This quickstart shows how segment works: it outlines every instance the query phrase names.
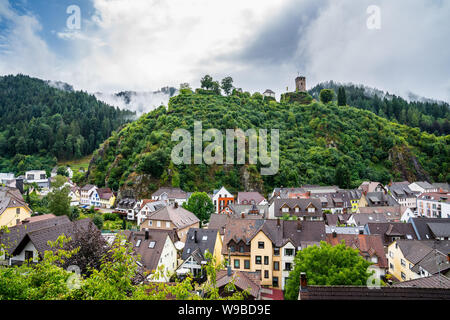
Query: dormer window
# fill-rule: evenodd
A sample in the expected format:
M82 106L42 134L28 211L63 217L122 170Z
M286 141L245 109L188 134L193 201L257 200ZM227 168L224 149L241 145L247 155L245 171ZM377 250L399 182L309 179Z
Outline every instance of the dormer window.
M137 241L135 246L138 247L139 247L141 243L141 239L137 240Z

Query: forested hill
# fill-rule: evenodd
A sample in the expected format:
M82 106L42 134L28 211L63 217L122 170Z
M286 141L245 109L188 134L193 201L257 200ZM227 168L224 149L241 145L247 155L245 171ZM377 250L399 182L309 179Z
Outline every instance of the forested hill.
M344 85L332 81L321 83L317 85L308 92L317 99L321 89L333 89L337 94L339 87L345 88L346 103L355 107L371 111L380 116L393 121L413 127L417 127L424 131L440 135L446 135L450 134L450 106L448 103L429 100L424 102L418 101L411 101L409 102L402 98L394 95L390 95L379 90L358 85Z
M18 173L31 169L48 168L55 164L56 160L68 160L81 157L90 154L121 125L135 118L135 113L128 111L123 111L98 101L94 96L81 91L61 90L42 80L22 75L0 77L0 172L11 171Z
M223 185L232 191L255 189L266 193L274 187L287 187L305 184L338 185L345 188L356 187L364 180L378 181L428 179L432 181L450 181L449 167L450 157L449 143L450 136L439 137L407 126L393 123L368 111L346 106L337 106L335 102L324 104L315 101L307 105L286 102L278 103L257 93L252 95L235 91L228 97L201 90L197 94L185 89L179 95L170 99L168 109L161 107L144 115L108 139L94 155L87 181L101 186L106 185L125 194L133 193L138 196L148 195L160 185L178 186L188 191L200 190L209 192ZM280 129L280 170L275 176L260 176L260 165L174 165L170 159L172 147L179 142L171 142L171 134L177 128L185 128L193 134L193 124L195 120L202 121L203 129L216 128L224 132L230 128L246 129L253 128Z

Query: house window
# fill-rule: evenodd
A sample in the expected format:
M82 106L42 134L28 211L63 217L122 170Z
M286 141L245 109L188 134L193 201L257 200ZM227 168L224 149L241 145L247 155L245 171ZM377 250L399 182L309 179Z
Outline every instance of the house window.
M394 256L394 255L392 251L389 251L389 255L392 259Z
M207 240L207 236L203 236L202 239L202 241L206 241Z
M269 272L270 271L266 270L264 272L264 278L269 278Z
M166 228L170 228L170 222L166 221Z
M25 260L28 260L33 259L34 255L33 256L33 251L25 250Z
M158 228L161 227L161 221L157 221L157 226Z
M239 248L239 252L243 253L244 251L244 246L241 245Z
M255 263L257 264L261 264L261 256L256 256L255 259Z
M264 256L264 263L265 265L269 265L269 257L268 256Z
M246 269L250 269L250 260L244 260L244 268Z
M240 260L239 259L235 259L234 262L234 268L239 269L240 267Z
M274 264L273 269L276 271L280 270L279 269L279 262L278 261L274 261Z
M284 271L290 271L292 266L292 264L290 263L285 263L285 267Z
M401 259L401 265L402 267L406 267L406 263L405 260Z
M155 241L151 241L149 244L149 248L154 248L155 246Z
M274 254L275 256L279 256L280 254L280 248L274 248Z
M19 215L20 215L20 208L16 208L16 214Z
M232 245L230 247L230 252L235 252L235 247L236 246Z
M405 273L401 272L401 276L402 280L406 280L406 276Z
M260 242L262 241L258 242L258 248L260 249L264 249L264 242Z
M390 269L393 270L394 270L394 266L391 262L390 264Z
M285 250L285 255L288 256L293 256L294 254L294 249L288 248L286 249Z
M284 207L283 209L282 207L282 212L286 213L289 212L289 208L288 207Z
M279 282L278 277L273 277L273 281L272 286L276 288L279 286Z

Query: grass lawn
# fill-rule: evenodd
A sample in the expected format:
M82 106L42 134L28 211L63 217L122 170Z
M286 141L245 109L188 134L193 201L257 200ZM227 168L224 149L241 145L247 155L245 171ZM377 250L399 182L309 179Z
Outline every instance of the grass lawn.
M84 168L86 170L88 169L89 163L92 158L93 155L88 155L88 156L78 159L74 160L62 161L58 162L58 166L68 166L75 172L77 172L80 168Z

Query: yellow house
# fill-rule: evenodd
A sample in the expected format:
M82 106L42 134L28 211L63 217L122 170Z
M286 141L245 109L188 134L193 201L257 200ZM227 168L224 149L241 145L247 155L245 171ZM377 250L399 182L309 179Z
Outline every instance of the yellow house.
M19 222L23 220L31 217L32 210L28 206L24 200L19 190L15 188L1 187L0 190L0 227L6 226L11 227L15 226Z
M99 197L100 207L105 208L113 208L116 198L113 192L110 188L100 188L96 190Z
M441 241L438 245L432 240L411 240L399 239L388 246L388 257L389 273L399 280L404 281L413 280L418 278L431 276L440 273L448 276L450 272L450 263L447 258L448 245L450 241Z

